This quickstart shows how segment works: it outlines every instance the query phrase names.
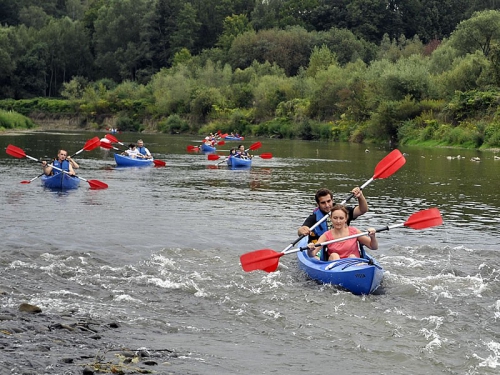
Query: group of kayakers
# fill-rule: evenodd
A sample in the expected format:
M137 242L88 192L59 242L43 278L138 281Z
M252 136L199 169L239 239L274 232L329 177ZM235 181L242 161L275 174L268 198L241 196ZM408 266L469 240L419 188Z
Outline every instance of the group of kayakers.
M358 228L349 226L350 222L368 211L368 205L360 187L355 187L352 191L353 197L358 200L358 205L354 207L345 207L340 204L335 204L333 194L329 189L323 188L319 189L315 195L315 199L317 207L310 216L306 218L303 224L298 230L298 236L309 236L310 241L308 245L308 255L312 257L315 256L322 260L335 260L343 258L353 257L357 258L361 257L359 249L360 244L365 246L372 250L376 250L378 246L374 228L368 228L369 235L352 238L347 240L328 244L325 249L316 246L316 243L320 243L353 235L362 233ZM311 230L310 228L323 219L322 223ZM326 220L323 218L327 215Z
M43 169L43 173L47 175L54 175L59 173L68 172L69 175L75 176L76 174L75 170L79 168L79 164L70 156L69 157L66 149L59 149L56 158L49 163L46 161L42 161L41 164ZM149 150L144 145L144 141L140 139L135 143L131 143L128 145L128 149L123 152L122 155L126 155L133 158L152 159L152 156Z

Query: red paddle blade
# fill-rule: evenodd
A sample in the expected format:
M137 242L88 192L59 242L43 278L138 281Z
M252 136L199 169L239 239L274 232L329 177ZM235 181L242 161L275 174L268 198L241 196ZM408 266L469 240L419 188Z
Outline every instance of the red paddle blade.
M186 147L187 151L198 151L199 149L199 147L190 145L189 145Z
M154 165L157 167L162 167L166 166L166 162L159 160L153 160Z
M415 229L423 229L436 226L443 224L443 220L439 210L436 208L432 208L425 210L412 214L409 218L403 225Z
M108 142L102 141L100 141L100 147L107 149L109 149L113 148L112 144Z
M88 151L90 151L100 146L101 144L101 142L99 138L98 137L94 137L86 142L83 148L83 150Z
M406 162L406 160L402 154L399 150L395 149L380 161L377 165L375 169L375 173L373 177L375 179L379 179L377 178L383 179L389 177L402 167Z
M261 147L262 145L263 144L259 141L254 143L249 147L249 150L253 150L252 151L257 149Z
M14 157L18 158L22 158L26 157L25 151L16 146L9 144L6 149L6 153Z
M249 272L256 270L262 270L268 272L273 272L277 269L279 262L279 258L284 255L284 253L275 251L271 249L263 249L247 253L240 256L240 262L244 271Z
M19 183L24 184L28 184L32 182L28 180L24 180Z
M271 159L273 157L272 153L264 153L260 155L259 154L260 158L265 159Z
M109 186L105 183L98 180L87 180L88 184L89 184L91 189L107 189L108 187Z
M219 155L215 154L210 154L207 156L208 160L217 160L221 157Z
M120 143L120 142L117 138L110 134L106 134L105 137L107 139L114 143Z
M217 144L222 146L223 145L225 144L225 141L219 141Z

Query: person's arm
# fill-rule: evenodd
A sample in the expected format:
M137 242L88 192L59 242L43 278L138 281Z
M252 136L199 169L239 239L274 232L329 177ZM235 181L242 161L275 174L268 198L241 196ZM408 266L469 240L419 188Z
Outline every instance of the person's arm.
M325 234L322 234L316 243L311 242L307 245L308 247L307 252L309 257L314 257L320 251L322 247L320 246L315 246L315 245L326 241L326 237Z
M152 156L148 148L145 148L146 156L146 158L151 159L152 157Z
M301 227L298 228L298 232L297 232L299 236L305 235L309 235L310 233L310 227L312 227L316 222L316 216L313 214L311 214L311 215L307 217Z
M42 163L42 168L45 175L50 175L52 172L52 165L47 163L48 162L44 161Z
M368 228L369 235L367 236L358 237L358 242L362 243L365 246L372 250L377 250L378 248L378 241L376 237L376 230L373 228ZM362 232L358 230L358 234Z
M364 196L362 191L359 187L355 187L352 191L353 192L354 196L358 201L358 205L354 208L353 215L353 219L355 219L360 216L368 212L368 204L365 197Z
M76 174L71 163L68 164L69 174L75 176L73 175L77 175Z
M79 167L78 163L73 159L69 156L68 155L67 159L72 167L75 169L78 169Z

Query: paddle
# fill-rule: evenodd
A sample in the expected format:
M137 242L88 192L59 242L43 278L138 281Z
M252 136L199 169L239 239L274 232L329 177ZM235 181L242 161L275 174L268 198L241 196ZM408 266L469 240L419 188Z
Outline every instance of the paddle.
M101 147L107 149L112 149L120 151L124 151L119 149L115 147L111 144L110 143L101 141L100 144ZM122 142L118 141L115 137L110 134L106 134L105 137L107 139L111 142L114 143L119 143L120 145L124 145ZM156 167L162 167L166 166L166 162L164 161L153 159L153 162Z
M7 154L17 158L28 158L39 163L43 163L43 161L37 159L31 156L25 154L24 150L18 147L9 144L6 150ZM88 183L91 189L104 189L108 188L108 185L100 181L96 180L88 180L81 177L77 175L73 176L76 177ZM69 172L55 166L51 167L71 176Z
M406 162L405 158L399 150L395 149L387 155L376 165L373 176L360 187L361 190L370 184L373 180L378 179L383 179L389 177L402 167ZM291 248L307 235L301 235L293 242L286 247L283 251L284 252ZM310 228L310 231L314 230L318 226L327 219L328 215L324 215L318 222ZM351 192L349 196L339 204L345 205L348 201L354 197L354 193Z
M293 253L309 249L305 246L299 248L285 250L287 251L277 252L271 249L262 249L247 253L240 256L240 260L243 270L247 272L258 270L263 270L267 272L273 272L277 269L280 257ZM380 232L403 226L418 230L441 225L443 222L440 212L437 208L430 208L411 215L406 222L376 229L376 232ZM323 246L333 243L339 242L358 237L368 235L369 231L317 244L315 244L316 247Z
M96 148L100 145L100 141L98 137L94 137L86 142L83 148L78 151L74 154L69 157L73 158L80 153L84 151L90 151ZM41 174L35 177L30 180L24 180L20 182L23 184L28 184L44 175L44 173L41 173Z
M107 139L111 142L113 143L117 143L123 146L125 146L125 144L119 141L117 138L110 134L106 134L105 137Z
M273 157L272 153L264 153L260 155L254 155L254 157L259 157L265 159L270 159ZM208 160L213 160L211 161L217 160L221 158L221 156L216 154L209 154L207 157ZM226 158L223 160L224 161Z

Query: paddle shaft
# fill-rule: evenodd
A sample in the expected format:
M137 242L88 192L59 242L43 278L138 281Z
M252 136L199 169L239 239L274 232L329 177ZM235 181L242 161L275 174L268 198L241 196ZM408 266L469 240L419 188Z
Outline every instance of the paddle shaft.
M334 243L342 242L347 240L369 235L369 231L355 234L337 239L335 239L328 241L320 243L316 243L314 247L320 247L328 245ZM394 228L401 227L405 225L405 223L401 223L399 224L395 224L390 226L386 226L379 228L375 229L375 232L378 233L383 231L387 231ZM306 250L308 249L308 246L288 250L284 252L285 255L296 252Z

